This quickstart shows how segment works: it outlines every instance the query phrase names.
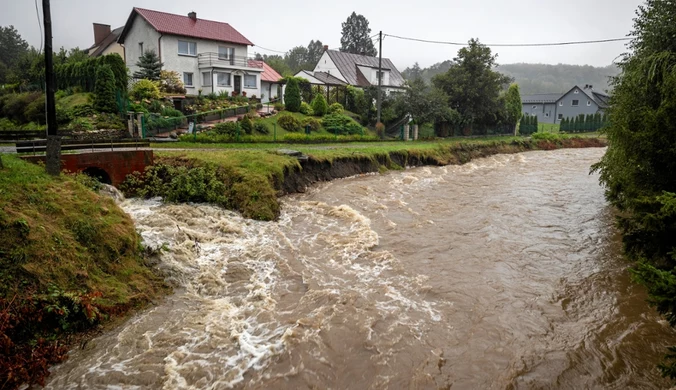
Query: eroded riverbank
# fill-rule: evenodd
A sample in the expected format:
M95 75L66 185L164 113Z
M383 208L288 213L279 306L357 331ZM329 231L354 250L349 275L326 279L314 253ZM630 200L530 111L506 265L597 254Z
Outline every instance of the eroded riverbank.
M450 388L665 388L671 384L660 377L656 367L666 345L676 344L674 333L647 305L643 288L629 282L610 207L606 204L597 177L589 174L589 166L600 159L604 149L570 149L494 156L459 166L427 167L329 182L284 199L279 222L248 221L235 213L204 205L164 205L157 201L132 200L122 205L133 217L146 243L166 246L161 263L182 289L160 306L138 316L123 327L92 342L89 350L74 352L70 360L55 370L50 388L154 387L159 388Z

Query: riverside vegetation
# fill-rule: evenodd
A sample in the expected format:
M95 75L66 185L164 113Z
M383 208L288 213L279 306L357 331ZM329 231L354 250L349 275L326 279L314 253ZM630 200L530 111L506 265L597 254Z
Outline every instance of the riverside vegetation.
M621 211L618 219L627 256L636 263L633 272L635 278L646 286L650 295L650 301L667 319L672 326L676 326L676 190L676 102L676 49L673 38L676 34L676 9L672 1L648 0L645 5L639 7L634 24L633 38L629 45L631 53L624 56L619 65L622 72L614 81L615 93L611 100L610 125L602 131L608 135L609 148L602 161L593 168L601 173L601 181L606 187L606 198ZM665 376L676 378L676 347L670 347L666 362L660 367Z
M152 271L144 257L144 252L132 221L112 200L95 193L96 182L83 175L54 178L46 174L43 167L27 163L14 156L3 156L0 168L0 388L17 388L24 384L43 384L50 366L65 360L68 348L88 333L136 308L142 307L167 291L163 279Z

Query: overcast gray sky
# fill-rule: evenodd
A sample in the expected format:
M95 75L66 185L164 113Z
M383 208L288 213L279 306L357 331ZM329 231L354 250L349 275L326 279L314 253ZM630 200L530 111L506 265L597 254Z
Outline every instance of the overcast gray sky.
M630 31L635 10L642 0L430 0L393 0L389 1L361 0L319 1L295 0L275 1L171 0L52 0L54 46L86 48L93 43L92 22L123 26L133 6L180 14L196 11L199 18L228 22L256 45L283 52L297 45L307 45L311 39L318 39L334 48L340 47L341 25L353 10L367 17L373 34L381 30L385 33L434 40L465 42L474 36L486 43L520 43L574 41L625 37ZM608 65L625 50L625 44L621 42L588 45L541 48L493 48L499 54L498 62L503 64L519 62L558 64L563 63L600 66ZM383 55L392 59L401 70L417 61L423 67L454 57L459 47L412 42L386 38L384 42ZM41 44L34 0L0 0L0 26L14 25L28 42L36 47ZM253 51L275 54L255 47Z

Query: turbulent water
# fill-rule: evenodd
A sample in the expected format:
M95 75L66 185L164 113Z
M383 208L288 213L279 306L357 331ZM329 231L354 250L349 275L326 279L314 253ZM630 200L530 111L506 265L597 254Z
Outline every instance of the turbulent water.
M124 200L122 207L132 216L147 245L162 249L160 265L177 287L176 293L112 332L90 342L88 349L73 351L70 360L54 369L47 388L170 389L272 388L395 389L479 388L484 389L541 388L665 388L672 384L659 376L656 366L667 345L676 345L676 334L646 305L644 289L630 282L610 207L606 204L597 177L589 174L589 166L601 158L604 149L579 149L494 156L461 166L416 169L335 181L313 188L309 193L286 198L279 222L255 222L218 208L204 205L164 205L157 201Z

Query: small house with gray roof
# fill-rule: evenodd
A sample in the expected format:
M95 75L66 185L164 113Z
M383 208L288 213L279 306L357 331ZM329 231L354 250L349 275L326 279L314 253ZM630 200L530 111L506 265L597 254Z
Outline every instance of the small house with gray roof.
M379 67L379 58L348 53L335 50L329 50L325 46L325 50L313 71L300 71L295 76L308 79L313 85L340 86L350 85L356 87L365 88L378 85ZM383 91L387 94L391 92L403 90L405 81L401 74L390 59L382 58L382 83Z
M523 114L529 116L537 116L539 123L560 123L562 119L576 117L582 114L586 115L591 114L602 113L607 109L609 102L609 96L593 90L593 86L586 84L583 88L575 86L565 93L556 93L524 95L521 97Z

